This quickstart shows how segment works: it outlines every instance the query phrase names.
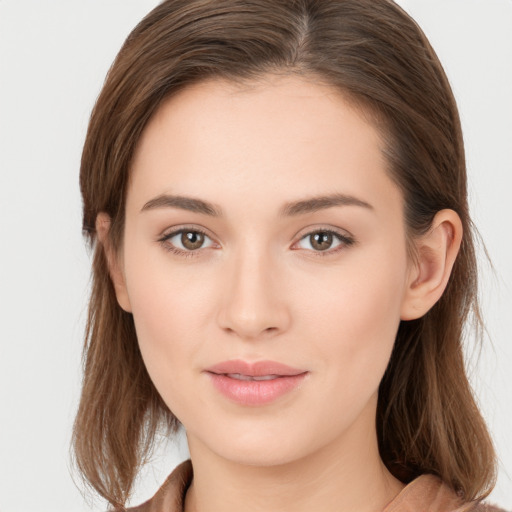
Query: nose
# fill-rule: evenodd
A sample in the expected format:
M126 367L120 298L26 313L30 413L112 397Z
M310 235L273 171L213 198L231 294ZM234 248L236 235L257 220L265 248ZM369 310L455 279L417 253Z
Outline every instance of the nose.
M222 329L243 339L252 340L275 336L287 330L291 321L290 313L286 298L286 288L283 284L283 277L276 263L269 254L264 251L249 250L245 251L241 250L231 261L227 262L223 278L224 295L218 315L218 323Z

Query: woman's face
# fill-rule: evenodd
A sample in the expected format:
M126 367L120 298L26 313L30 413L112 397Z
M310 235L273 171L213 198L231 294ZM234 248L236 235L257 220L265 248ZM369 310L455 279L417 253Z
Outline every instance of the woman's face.
M161 397L186 428L191 450L203 449L232 461L263 465L284 463L336 446L359 450L375 436L375 414L378 387L389 360L405 300L409 273L401 192L387 174L378 132L334 89L295 78L271 77L243 88L224 81L211 81L188 87L164 103L146 128L136 152L127 199L125 234L119 261L127 291L117 295L122 306L133 313L140 348L149 373Z

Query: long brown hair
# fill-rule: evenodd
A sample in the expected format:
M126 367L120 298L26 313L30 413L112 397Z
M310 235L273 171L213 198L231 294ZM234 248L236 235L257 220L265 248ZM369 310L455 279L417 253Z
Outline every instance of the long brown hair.
M155 8L130 34L112 66L92 114L82 156L80 179L83 202L83 228L94 250L92 287L84 353L84 377L82 394L74 430L74 449L78 468L95 490L113 505L123 508L141 463L149 453L159 425L175 431L179 423L160 398L145 369L138 346L132 316L121 309L117 303L102 244L96 244L95 219L100 211L111 215L110 241L116 249L122 241L126 194L132 155L146 124L164 99L189 84L215 77L236 81L252 80L269 73L294 74L336 87L373 118L385 138L390 175L402 190L405 200L405 216L410 240L427 231L436 212L447 207L458 212L464 228L462 246L443 297L422 319L401 322L391 359L379 390L377 429L381 457L391 472L405 483L423 473L435 473L468 501L489 494L495 479L495 456L488 431L477 407L465 373L462 345L464 326L469 317L480 321L477 299L477 275L472 224L468 213L465 160L460 122L453 94L438 58L416 23L390 0L167 0Z

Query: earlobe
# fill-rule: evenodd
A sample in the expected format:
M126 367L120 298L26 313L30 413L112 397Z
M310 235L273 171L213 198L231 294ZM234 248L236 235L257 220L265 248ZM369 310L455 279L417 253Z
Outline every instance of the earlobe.
M124 274L119 261L119 255L112 246L109 236L108 236L111 224L111 219L109 215L101 211L97 216L96 221L96 230L98 241L103 248L107 261L109 274L114 287L118 303L123 310L127 312L131 312L131 307L128 295Z
M411 320L419 318L426 314L442 296L447 284L461 244L463 230L460 218L456 212L449 209L438 211L433 220L432 225L428 232L415 241L417 259L411 266L401 312L401 320Z

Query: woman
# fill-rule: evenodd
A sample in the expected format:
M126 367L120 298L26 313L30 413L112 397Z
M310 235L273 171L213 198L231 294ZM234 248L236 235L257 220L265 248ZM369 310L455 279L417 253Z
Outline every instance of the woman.
M160 4L132 31L112 67L91 118L80 170L85 228L95 248L83 391L75 428L74 445L79 467L92 486L117 509L124 508L138 468L150 450L158 426L185 428L192 460L176 469L154 498L136 510L361 510L491 510L479 501L493 489L495 457L489 435L472 396L464 368L460 337L469 314L478 319L476 265L467 204L463 142L455 101L439 61L419 27L391 1L322 0L168 1Z

